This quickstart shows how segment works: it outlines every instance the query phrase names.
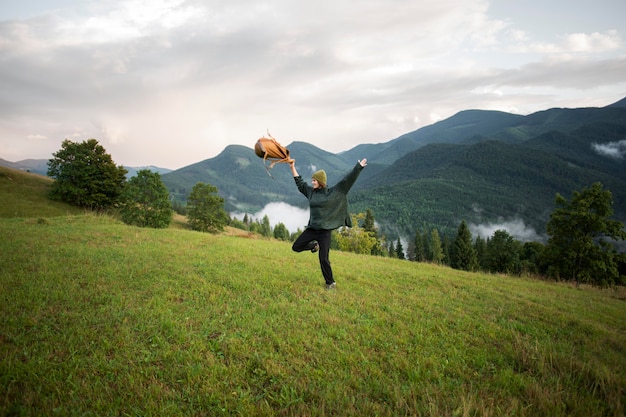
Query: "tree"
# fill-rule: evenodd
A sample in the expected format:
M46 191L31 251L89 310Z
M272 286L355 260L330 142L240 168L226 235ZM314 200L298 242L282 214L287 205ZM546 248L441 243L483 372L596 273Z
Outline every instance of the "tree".
M214 232L222 231L228 222L229 218L224 208L224 199L217 195L217 188L209 184L199 182L193 188L187 200L188 222L192 229L204 232Z
M540 268L541 264L540 261L544 246L541 242L525 242L523 245L521 255L521 273L531 274L535 275L540 273Z
M268 215L265 215L262 220L261 225L260 231L261 235L265 237L269 237L272 235L272 231L270 221Z
M445 234L442 243L442 249L443 255L442 262L445 266L450 264L450 249L451 245L449 236Z
M550 237L543 253L545 262L549 265L548 273L555 277L603 286L612 284L620 280L618 265L625 255L616 253L615 242L626 239L623 223L609 218L613 215L612 202L612 192L604 190L601 183L594 183L591 187L585 188L580 192L575 191L570 202L558 193L555 202L556 206L547 225L547 232Z
M338 233L333 233L336 239L339 250L344 251L362 254L372 254L374 249L378 242L375 236L372 236L372 233L359 226L359 220L363 219L364 215L360 213L351 215L353 227L342 227Z
M273 234L275 239L287 241L290 237L290 235L285 225L281 222L280 222L275 226Z
M437 264L442 264L444 258L444 254L440 236L437 229L433 229L431 233L431 261Z
M399 259L406 259L405 257L404 250L403 246L401 242L400 237L398 237L397 240L395 252L395 257L397 257Z
M378 228L376 227L374 215L371 209L368 208L365 213L362 228L368 234L375 239L375 244L371 248L370 254L376 256L382 256L385 254L384 245L384 238L378 236ZM358 214L358 219L362 218L362 214Z
M95 209L104 209L116 204L122 192L126 179L127 170L121 166L116 166L111 157L96 139L90 139L81 143L77 143L67 140L63 141L61 149L53 154L53 158L48 161L48 168L47 175L55 179L50 194L51 199L63 201L83 207Z
M159 173L145 170L139 170L135 176L128 180L127 184L121 196L121 206L120 211L123 221L128 224L142 227L163 228L167 228L172 221L173 211L172 205L169 199L169 191L163 183Z
M487 244L485 239L478 235L475 240L474 246L476 254L478 259L479 269L483 271L489 271L489 266L487 252Z
M475 248L473 246L471 233L464 219L458 228L457 235L452 245L450 266L456 269L468 271L476 271L478 268L478 260Z
M368 208L366 211L365 216L362 227L365 231L373 234L373 236L376 236L378 231L375 225L375 221L374 216L372 210Z
M419 262L423 262L425 259L424 243L421 235L418 229L415 234L414 243L414 261Z
M517 241L505 230L500 229L495 231L491 239L488 240L486 245L489 271L508 274L519 273L520 260L521 244Z

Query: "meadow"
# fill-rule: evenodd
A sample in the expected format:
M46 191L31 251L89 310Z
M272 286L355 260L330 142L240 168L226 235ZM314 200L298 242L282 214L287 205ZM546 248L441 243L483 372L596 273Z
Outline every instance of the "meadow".
M180 219L167 230L145 229L127 226L113 216L83 212L61 205L49 207L40 191L16 192L17 174L0 172L0 197L4 206L0 215L0 416L577 416L624 416L626 404L626 293L623 288L601 289L524 278L464 272L434 265L332 251L331 258L338 285L336 290L326 291L315 254L292 252L289 244L235 231L216 235L187 230ZM42 207L20 203L22 194L38 201Z

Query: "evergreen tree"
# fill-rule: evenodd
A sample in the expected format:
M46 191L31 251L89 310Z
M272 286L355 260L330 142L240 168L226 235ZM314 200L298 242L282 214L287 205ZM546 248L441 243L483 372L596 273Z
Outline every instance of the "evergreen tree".
M217 194L217 188L207 183L198 182L193 188L187 200L188 218L188 222L191 228L198 231L215 233L224 229L228 222L229 218L224 208L224 199Z
M418 262L422 262L425 261L424 244L422 237L419 231L420 230L416 230L414 241L414 261Z
M496 230L491 238L487 243L487 254L489 262L489 271L494 272L509 274L519 273L520 267L520 260L521 244L517 241L505 230Z
M137 175L129 179L122 195L121 200L120 213L123 221L128 224L141 227L162 228L167 228L172 221L173 211L171 203L169 199L169 191L163 183L159 173L148 170L138 170Z
M378 232L376 227L375 225L375 221L374 216L372 210L368 208L365 213L365 217L362 228L367 232L372 233L374 237L375 236L376 236Z
M549 274L559 278L605 286L621 281L618 266L624 255L617 252L614 242L626 239L626 232L622 223L611 219L613 213L612 204L612 192L604 190L601 183L595 183L590 187L574 193L570 202L558 193L556 199L556 206L547 225L547 231L550 237L544 251L544 262L550 265Z
M543 244L539 242L525 242L523 245L520 259L521 263L521 272L535 275L541 273L541 261L540 263L542 253L544 248Z
M443 249L441 243L440 236L437 229L433 229L431 233L431 239L430 243L431 247L431 262L438 264L442 264L444 257Z
M489 271L489 264L487 254L487 241L483 238L477 235L474 245L476 254L478 261L478 266L480 270L485 271Z
M262 220L261 227L260 231L262 236L266 237L270 237L272 235L272 231L269 218L268 215L265 215Z
M125 185L127 170L121 166L116 166L111 157L96 139L90 139L81 143L77 143L67 140L62 142L62 149L53 154L53 158L48 161L48 168L47 175L55 179L50 192L50 198L63 201L83 207L95 209L104 209L112 206L117 203Z
M442 264L447 265L451 264L450 263L450 251L451 245L449 237L445 234L442 243L442 247L443 255Z
M398 237L395 250L395 257L396 257L400 259L406 259L405 256L403 246L399 237Z
M464 219L458 228L457 235L452 245L450 266L456 269L468 271L476 271L478 268L478 260L474 246L473 246L471 233Z

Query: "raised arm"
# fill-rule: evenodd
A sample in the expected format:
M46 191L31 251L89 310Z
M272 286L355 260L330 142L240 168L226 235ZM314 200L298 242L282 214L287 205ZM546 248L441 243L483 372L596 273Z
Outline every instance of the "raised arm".
M298 177L299 175L299 174L296 169L295 164L295 159L291 159L289 163L293 177Z

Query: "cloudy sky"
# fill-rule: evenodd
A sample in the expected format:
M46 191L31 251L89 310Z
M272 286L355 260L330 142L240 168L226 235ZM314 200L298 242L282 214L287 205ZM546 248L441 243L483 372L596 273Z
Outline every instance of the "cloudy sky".
M117 164L132 166L153 165L175 169L218 155L229 143L251 147L267 130L284 145L300 139L331 152L341 152L362 143L382 143L466 109L492 109L524 114L553 107L602 107L626 97L626 2L622 0L435 0L318 0L312 3L293 0L24 0L0 2L0 157L13 162L29 158L50 158L65 138L77 142L96 137Z

